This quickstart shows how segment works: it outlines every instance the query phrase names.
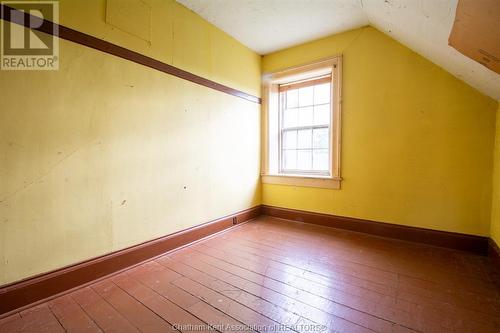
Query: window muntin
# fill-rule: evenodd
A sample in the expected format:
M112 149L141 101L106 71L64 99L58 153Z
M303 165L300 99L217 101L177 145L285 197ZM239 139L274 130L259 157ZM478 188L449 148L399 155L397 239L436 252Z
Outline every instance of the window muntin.
M280 113L279 126L280 138L279 143L280 157L279 166L281 174L306 174L326 176L331 175L331 109L332 97L331 74L285 84L279 85L279 93Z

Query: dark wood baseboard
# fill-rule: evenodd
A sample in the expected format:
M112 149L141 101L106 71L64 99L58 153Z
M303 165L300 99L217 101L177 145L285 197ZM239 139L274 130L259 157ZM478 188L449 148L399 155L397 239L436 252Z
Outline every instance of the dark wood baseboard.
M493 239L490 238L488 242L488 256L492 258L493 260L497 260L499 264L500 262L500 249Z
M488 242L488 255L491 259L494 266L493 277L495 283L500 287L500 249L493 239L490 238Z
M79 263L6 285L0 287L0 318L15 311L64 293L120 271L178 248L225 230L237 224L265 215L301 222L365 233L385 237L449 248L461 250L481 255L489 255L497 268L498 275L500 279L500 250L493 240L485 237L411 227L346 217L261 205L165 236Z
M155 257L169 251L186 245L229 228L235 225L255 218L260 215L260 205L252 208L230 215L165 236L79 263L0 287L0 316L33 303L40 301L117 272L126 268Z
M38 27L33 29L85 46L125 59L150 68L166 73L202 86L241 98L254 103L261 104L261 98L230 87L224 85L197 75L139 53L98 38L47 20L43 20L43 23ZM17 9L1 4L0 5L3 15L1 19L27 27L30 21L30 13L23 13L24 17L22 21L16 20L20 16L12 17L10 12Z
M481 255L487 255L488 251L488 237L477 236L464 234L412 227L348 217L317 213L263 205L262 208L262 214L275 217L307 223L365 233L385 237L443 247L466 251Z

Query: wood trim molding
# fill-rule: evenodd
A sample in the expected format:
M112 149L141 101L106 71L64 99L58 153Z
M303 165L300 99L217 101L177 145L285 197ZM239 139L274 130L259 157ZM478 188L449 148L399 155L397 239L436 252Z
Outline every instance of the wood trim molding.
M488 255L491 259L493 266L493 276L494 282L500 289L500 248L491 237L488 241Z
M291 185L310 187L320 187L334 189L340 189L341 177L341 143L342 75L342 55L336 55L319 61L289 68L275 72L265 73L262 78L262 127L261 136L262 154L261 175L264 183ZM280 127L279 121L280 107L280 90L283 85L308 85L317 80L322 81L326 79L331 82L331 94L332 98L330 114L330 177L316 177L305 175L289 175L282 172L280 165L281 156ZM325 178L331 178L326 182ZM319 178L313 181L312 178Z
M317 188L336 189L341 189L341 178L319 177L308 177L304 176L284 175L261 175L261 179L262 183L267 184L273 184L293 186L313 187Z
M254 103L261 104L261 98L227 86L194 74L176 67L139 53L95 37L52 22L48 20L44 20L41 27L34 29L54 36L53 31L58 32L58 37L72 42L98 50L145 66L162 72L218 91L244 99ZM24 12L24 22L19 22L10 16L10 10L17 10L13 8L0 3L0 7L4 16L4 20L28 27L30 14Z
M232 227L255 218L260 215L260 205L239 212L162 237L82 262L0 287L0 318L6 316L22 307L56 296L75 288L130 267L170 251L197 241Z
M491 238L485 237L413 227L404 226L361 219L296 210L264 205L260 205L239 212L162 237L75 264L9 284L0 287L0 318L55 297L146 261L170 251L174 250L226 230L238 224L257 218L261 214L284 219L359 232L385 237L466 251L481 255L489 255L496 266L496 282L500 287L500 249Z
M488 256L497 261L500 266L500 249L499 247L494 240L490 238L488 244Z
M390 238L455 249L470 252L481 255L487 255L488 247L488 237L479 236L412 227L348 217L317 213L291 209L263 205L261 211L264 215L323 226L331 227L359 232Z

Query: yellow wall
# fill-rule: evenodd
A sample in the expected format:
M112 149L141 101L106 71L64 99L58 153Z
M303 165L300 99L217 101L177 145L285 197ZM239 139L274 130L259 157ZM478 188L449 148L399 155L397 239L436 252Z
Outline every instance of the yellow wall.
M437 229L487 235L489 230L493 141L496 103L369 26L263 57L263 71L272 71L340 53L344 53L343 166L343 190L327 190L271 185L259 185L260 106L70 42L60 41L60 70L52 72L0 72L0 285L113 251L262 203ZM146 0L151 9L150 40L134 36L105 22L107 3L103 0L60 0L60 23L246 92L260 95L261 57L172 0ZM492 224L492 233L498 225Z
M262 66L265 73L343 53L342 174L344 179L341 190L333 190L263 184L263 200L264 204L441 230L481 235L489 235L493 141L495 133L495 112L497 103L372 27L366 27L322 39L264 56Z
M492 212L491 217L491 222L490 237L495 241L498 246L500 246L500 102L498 106L496 122L496 134L494 152L494 160L493 183Z
M114 0L114 2L122 2L126 7L129 2L140 1L146 2L151 7L151 40L144 40L105 22L106 18L106 0L60 0L60 24L127 48L164 62L237 89L256 95L260 95L260 63L261 57L244 46L231 37L201 18L193 12L172 0ZM130 20L137 21L137 17L133 12ZM143 21L134 24L145 24Z
M0 71L0 241L0 285L110 252L226 215L261 203L259 177L260 133L260 105L209 89L89 48L60 40L60 70L24 72ZM104 24L104 1L65 1L61 3L61 20L63 24L105 39L253 94L258 94L260 87L260 57L173 1L147 1L153 8L152 41L148 43Z

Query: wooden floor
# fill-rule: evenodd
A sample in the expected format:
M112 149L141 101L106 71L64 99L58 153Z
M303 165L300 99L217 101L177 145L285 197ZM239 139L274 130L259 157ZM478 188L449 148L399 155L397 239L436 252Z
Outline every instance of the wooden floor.
M0 332L201 332L210 330L209 325L221 332L244 330L267 332L301 331L308 332L500 332L500 303L499 290L492 282L489 259L455 251L374 237L368 235L262 217L204 241L176 251L66 295L0 320Z

